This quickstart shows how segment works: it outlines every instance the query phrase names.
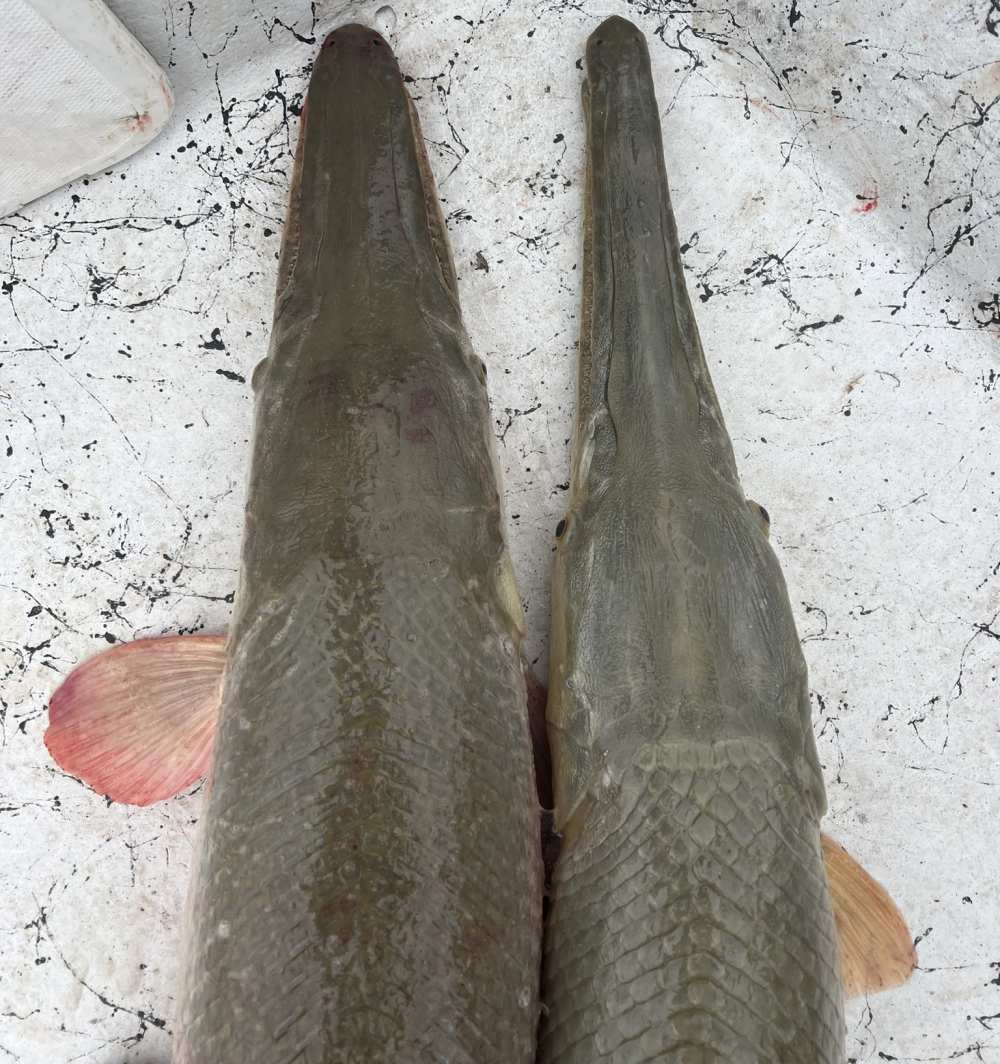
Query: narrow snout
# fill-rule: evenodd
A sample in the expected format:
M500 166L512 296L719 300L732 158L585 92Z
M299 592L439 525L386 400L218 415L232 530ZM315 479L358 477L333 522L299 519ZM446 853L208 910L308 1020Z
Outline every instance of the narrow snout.
M376 30L352 23L329 33L316 60L304 106L292 179L285 241L279 273L279 292L313 307L316 314L338 313L323 293L344 292L346 306L374 317L414 303L445 313L456 305L454 270L418 120L391 48Z
M648 49L644 36L634 24L619 16L612 16L603 22L588 38L586 53L588 72L592 75L596 73L630 68L640 73L644 63L648 64Z
M646 41L636 26L617 16L607 20L589 37L583 97L587 120L587 171L583 317L577 432L578 486L593 497L600 496L623 470L702 471L709 469L734 486L738 483L732 451L705 361L688 293L664 162L659 116ZM675 150L681 157L688 148L681 142Z

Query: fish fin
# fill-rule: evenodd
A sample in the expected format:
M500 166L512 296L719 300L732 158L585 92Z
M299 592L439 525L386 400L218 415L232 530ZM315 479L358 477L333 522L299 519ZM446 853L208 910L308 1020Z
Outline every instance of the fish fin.
M547 689L536 676L530 663L522 656L522 665L527 691L528 719L533 752L536 785L540 807L550 811L553 806L552 779L552 765L547 733L546 714L548 695Z
M917 957L913 941L904 919L887 892L841 846L821 832L822 849L838 935L844 993L849 998L891 989L904 983L917 965Z
M49 703L49 724L44 737L45 745L60 768L117 802L142 806L174 796L206 774L212 749L226 655L225 636L179 636L144 639L118 646L77 666L56 690Z

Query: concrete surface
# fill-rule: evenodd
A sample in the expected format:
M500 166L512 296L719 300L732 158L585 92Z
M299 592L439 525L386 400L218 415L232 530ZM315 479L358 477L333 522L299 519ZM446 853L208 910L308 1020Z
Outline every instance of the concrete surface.
M617 11L637 21L650 40L678 224L701 330L748 494L767 505L810 666L816 731L830 791L826 828L891 889L919 939L920 968L906 988L850 1006L848 1047L851 1060L1000 1062L1000 746L996 685L1000 647L1000 523L997 519L998 254L1000 73L997 0L937 0L643 3L500 0L380 4L249 0L117 0L112 7L171 77L178 105L164 136L121 167L56 192L0 222L0 921L0 1062L167 1062L188 858L202 796L193 794L141 811L111 806L50 764L42 744L47 696L75 663L117 641L165 633L226 630L234 581L251 406L250 373L265 351L297 110L319 39L343 20L369 20L389 36L416 97L452 236L467 325L489 375L531 655L544 670L552 538L567 480L579 290L583 126L578 98L584 40L602 17Z

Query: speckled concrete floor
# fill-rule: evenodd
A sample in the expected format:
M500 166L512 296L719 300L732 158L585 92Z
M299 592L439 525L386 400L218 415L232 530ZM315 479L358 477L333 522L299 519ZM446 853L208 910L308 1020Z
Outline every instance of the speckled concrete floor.
M159 1064L168 1060L182 908L199 792L141 811L112 807L50 764L41 742L48 694L75 663L114 642L149 634L226 630L235 573L251 403L249 373L265 351L296 115L317 40L348 18L372 21L389 35L418 104L453 241L467 326L489 374L531 657L544 670L552 541L567 478L577 327L583 127L578 99L584 39L600 18L618 11L638 22L650 40L679 231L706 350L749 494L767 505L810 666L815 725L829 788L828 829L891 888L919 939L921 966L907 988L850 1007L851 1060L1000 1060L1000 746L996 685L1000 645L1000 535L996 492L1000 307L997 246L1000 175L994 106L1000 99L996 3L955 0L683 4L536 0L395 4L392 13L376 3L118 0L111 5L167 71L178 96L166 133L138 157L0 220L0 542L0 1060Z

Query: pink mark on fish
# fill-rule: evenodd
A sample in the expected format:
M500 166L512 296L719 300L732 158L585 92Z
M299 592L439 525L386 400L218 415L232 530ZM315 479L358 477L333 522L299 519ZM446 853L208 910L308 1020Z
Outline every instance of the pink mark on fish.
M410 397L410 413L414 415L418 414L428 409L434 408L437 404L437 400L436 393L428 389L421 389L413 392Z

